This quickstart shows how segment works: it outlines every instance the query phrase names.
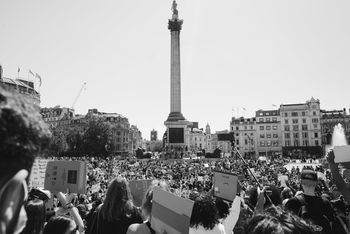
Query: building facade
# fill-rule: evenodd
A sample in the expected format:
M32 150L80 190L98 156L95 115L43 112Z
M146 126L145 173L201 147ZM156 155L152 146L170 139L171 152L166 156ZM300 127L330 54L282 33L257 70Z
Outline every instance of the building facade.
M158 140L157 135L157 131L153 129L150 134L150 140L153 141L157 141Z
M321 123L320 100L312 98L309 100L305 102L307 103L295 104L280 105L281 126L282 134L282 150L284 156L288 156L300 158L305 157L320 157L322 154L322 148Z
M256 113L256 121L257 151L259 156L277 156L281 155L282 151L282 147L281 124L281 119L279 110L257 110Z
M56 106L57 107L49 108L41 108L40 111L40 115L41 113L43 120L51 127L49 128L54 128L58 126L59 125L66 125L70 124L75 115L74 113L74 109L64 107Z
M257 130L256 128L257 126L255 117L251 118L242 118L244 117L237 118L233 117L231 120L230 125L230 131L234 133L235 139L235 145L239 151L242 156L247 158L255 158L257 154Z

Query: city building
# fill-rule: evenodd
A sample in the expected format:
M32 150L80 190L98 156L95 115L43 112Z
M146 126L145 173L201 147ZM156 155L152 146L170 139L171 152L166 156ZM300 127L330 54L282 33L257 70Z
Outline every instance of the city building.
M243 157L255 158L257 154L257 129L256 119L255 117L251 118L246 118L242 117L238 118L232 117L230 124L230 131L234 133L235 139L235 145L237 149Z
M332 144L332 138L334 127L340 123L344 131L348 144L350 141L350 115L348 114L347 113L345 108L341 109L343 110L321 110L321 127L322 141L322 145L324 146Z
M208 153L209 152L213 153L217 148L221 150L221 153L224 153L222 154L227 155L231 153L231 143L227 141L219 141L218 138L218 134L226 134L230 132L228 130L224 130L222 131L217 131L213 134L211 134L211 139L210 141L211 149L208 149Z
M305 102L307 103L293 104L284 104L280 105L281 126L282 134L282 150L284 156L299 157L299 158L306 157L320 157L322 154L321 121L320 102L318 99L310 98L312 99Z
M157 131L153 129L151 132L150 136L150 140L153 141L157 141L158 140L157 135Z
M20 94L25 98L29 100L32 103L39 107L40 105L40 96L39 91L35 90L34 83L33 81L29 81L23 78L16 78L18 79L8 78L3 76L3 69L1 65L0 66L0 85L6 89L12 91L16 92Z
M193 128L191 128L190 133L188 149L188 151L193 152L191 153L196 153L203 150L207 151L207 136L203 129Z
M136 154L136 150L142 146L142 135L140 130L135 125L131 125L129 131L129 152L133 155L135 155Z
M278 156L282 154L282 148L281 119L279 110L257 110L256 113L256 122L257 150L259 156Z
M67 125L71 123L71 121L74 117L74 110L69 108L57 106L56 107L50 108L41 108L40 111L41 116L42 114L43 119L51 128L55 128L59 125Z

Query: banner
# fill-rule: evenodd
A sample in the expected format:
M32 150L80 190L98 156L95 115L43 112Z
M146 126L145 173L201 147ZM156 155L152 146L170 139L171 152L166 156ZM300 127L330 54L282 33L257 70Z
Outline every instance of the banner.
M230 173L218 172L214 172L214 196L222 198L222 199L227 200L231 202L233 201L237 193L237 190L238 176L234 174Z
M163 190L155 186L153 193L151 226L157 233L180 234L188 234L189 232L190 220L194 203L194 201L177 196L169 192Z
M334 150L335 160L334 158L335 163L348 162L350 161L350 147L349 145L346 145L342 146L334 146Z
M44 188L52 192L77 193L83 194L86 193L86 183L87 171L86 162L80 161L51 161L47 163L47 166L45 180L45 184Z
M47 164L49 160L47 159L35 159L35 160L32 167L31 172L29 179L29 185L28 183L29 188L44 188L45 176L45 175Z
M152 182L152 180L132 180L134 181L129 181L129 185L131 193L133 197L134 204L139 207L143 204L142 203L144 196L146 193Z

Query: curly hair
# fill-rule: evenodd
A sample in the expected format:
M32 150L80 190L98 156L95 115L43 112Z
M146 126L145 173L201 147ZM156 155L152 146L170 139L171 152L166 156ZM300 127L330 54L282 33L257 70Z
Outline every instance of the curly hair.
M208 194L197 194L199 195L194 198L194 204L190 221L190 227L197 228L199 227L197 226L203 226L206 230L210 230L214 228L217 223L218 225L219 221L219 217L218 210L215 203L215 199L211 196Z
M250 221L246 224L244 233L247 234L306 234L313 234L315 233L312 228L300 219L299 217L285 211L278 207L269 207L264 212L255 214Z
M33 163L36 156L39 156L43 149L45 149L49 142L51 135L49 128L44 122L39 112L39 108L23 98L19 95L6 90L0 86L0 178L6 176L12 175L21 169L25 169L30 172Z

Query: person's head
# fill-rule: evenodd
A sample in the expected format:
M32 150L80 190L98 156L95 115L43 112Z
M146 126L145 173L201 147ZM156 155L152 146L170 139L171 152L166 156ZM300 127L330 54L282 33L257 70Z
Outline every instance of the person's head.
M130 190L129 185L126 179L119 176L113 180L109 186L106 195L102 208L102 212L103 218L109 221L116 220L123 216L127 216L130 214L133 207L132 196Z
M216 198L215 200L215 204L218 211L218 218L221 219L225 219L230 212L230 207L228 202L226 202L223 200L219 198Z
M318 179L317 174L315 171L308 169L304 170L303 170L301 174L301 184L304 191L304 192L309 191L315 191L316 186L318 182Z
M39 199L36 199L32 200L26 202L25 208L27 215L28 219L26 223L26 225L22 233L20 234L26 234L39 233L43 229L46 217L46 210L44 201Z
M191 216L190 223L190 227L194 228L198 228L199 226L203 226L206 230L210 230L214 228L217 223L218 225L219 221L219 217L217 208L215 202L215 200L211 195L207 194L198 194L194 199L194 204Z
M170 190L168 185L165 181L155 180L151 182L151 184L146 193L143 199L142 206L141 205L143 216L146 219L150 217L152 210L152 206L153 192L155 187L158 187L166 191Z
M244 233L249 234L268 234L272 233L287 234L314 234L314 232L309 225L305 223L298 217L292 214L285 211L278 207L270 207L260 213L256 213L246 224Z
M285 200L283 199L288 199L292 197L293 197L293 193L291 189L287 187L286 187L282 190L281 195L282 199Z
M25 225L26 215L23 206L23 202L27 195L27 182L35 157L39 155L44 147L48 144L51 134L48 127L43 121L38 108L17 94L4 90L0 85L0 233L18 233Z
M45 226L44 229L43 234L76 234L78 230L78 226L75 224L74 220L69 217L65 216L55 216L51 218Z
M272 185L268 185L266 189L265 188L265 193L270 199L273 204L273 205L278 206L282 204L282 200L280 191L276 186ZM254 207L255 207L257 203L258 195L257 186L256 186L251 189L249 199L249 203ZM266 208L272 205L269 201L270 200L266 200L265 205L264 203L264 208Z

